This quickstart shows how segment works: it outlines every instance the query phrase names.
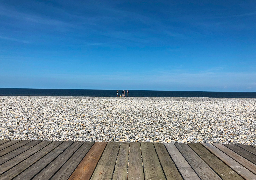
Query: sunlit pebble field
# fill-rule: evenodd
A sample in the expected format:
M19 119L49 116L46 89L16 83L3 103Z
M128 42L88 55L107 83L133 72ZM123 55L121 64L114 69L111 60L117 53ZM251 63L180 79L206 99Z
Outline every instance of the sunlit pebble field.
M77 141L108 141L131 142L137 141L144 142L181 142L185 143L192 142L212 142L229 143L256 144L256 137L255 133L256 121L256 99L218 98L182 98L160 97L117 97L113 98L91 97L86 97L28 96L0 96L0 139L45 140L49 140L64 141L68 140Z

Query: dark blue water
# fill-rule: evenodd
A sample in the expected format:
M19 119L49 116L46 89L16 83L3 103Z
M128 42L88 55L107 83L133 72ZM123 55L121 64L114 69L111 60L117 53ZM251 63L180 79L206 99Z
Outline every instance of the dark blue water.
M0 96L79 96L102 97L116 97L117 93L116 94L116 90L101 90L79 89L37 89L15 88L0 88ZM256 98L256 92L218 92L196 91L160 91L138 90L129 90L129 97L203 97L226 98ZM122 94L122 90L119 90L119 96L121 92Z

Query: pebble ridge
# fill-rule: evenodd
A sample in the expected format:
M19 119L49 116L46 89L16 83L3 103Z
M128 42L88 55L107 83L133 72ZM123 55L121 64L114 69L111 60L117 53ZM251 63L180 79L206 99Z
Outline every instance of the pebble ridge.
M190 142L219 143L238 143L256 145L256 99L251 98L194 98L150 97L127 97L123 98L117 97L73 97L65 96L61 97L57 96L0 96L0 139L25 140L78 141L107 141L130 142L140 141L141 142L160 142L164 143L177 142L186 143Z

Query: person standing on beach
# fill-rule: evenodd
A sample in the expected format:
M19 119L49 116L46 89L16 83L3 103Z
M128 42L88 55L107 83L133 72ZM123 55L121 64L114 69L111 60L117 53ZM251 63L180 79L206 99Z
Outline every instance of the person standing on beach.
M117 91L117 98L118 96L118 89Z
M122 97L125 97L125 90L123 90L122 93Z

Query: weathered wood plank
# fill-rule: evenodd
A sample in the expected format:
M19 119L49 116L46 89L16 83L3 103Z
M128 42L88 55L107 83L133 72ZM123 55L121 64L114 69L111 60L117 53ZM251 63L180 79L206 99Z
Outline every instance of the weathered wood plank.
M13 151L12 152L12 153L5 154L4 156L0 157L0 165L1 165L7 161L8 161L22 153L33 147L41 142L42 141L32 141L27 144Z
M115 167L114 173L113 175L113 179L116 180L126 180L127 178L127 172L128 160L129 144L130 143L120 143L120 147L117 160Z
M213 143L213 145L225 153L238 162L244 166L248 169L255 174L256 174L256 165L255 165L251 162L246 159L233 151L221 144L217 143Z
M4 149L5 150L0 151L0 157L8 153L9 153L14 150L30 142L31 141L26 140L22 140L24 141L21 141L17 143L16 143L9 147Z
M130 145L129 159L128 170L128 179L137 180L143 180L144 178L143 168L142 163L141 153L140 144L139 142L131 142Z
M4 150L4 149L9 147L13 145L14 145L14 144L19 142L19 140L11 140L13 141L9 141L5 143L0 146L0 151Z
M89 151L84 158L80 163L76 169L72 174L69 179L70 180L77 180L90 179L100 158L107 144L108 143L102 142L96 142Z
M50 179L61 167L73 154L83 143L81 142L75 142L70 146L62 153L53 161L49 164L32 179Z
M117 154L119 150L119 143L115 142L109 142L106 147L102 155L101 159L100 159L96 168L92 176L91 180L109 179L112 179L112 177L114 169L117 156Z
M255 164L256 164L256 156L253 154L240 147L233 144L225 144L225 146L232 150L243 157Z
M37 152L52 142L49 141L44 141L38 144L26 151L22 153L10 160L6 162L0 166L0 174L2 174L6 171L10 169L14 166L18 164L26 159L30 156Z
M85 142L72 156L58 171L51 179L57 180L58 179L60 180L67 179L69 178L78 165L88 152L94 143L92 142Z
M201 144L197 143L192 143L188 144L200 157L202 159L224 180L228 179L237 180L244 179L239 175L222 161L217 157L213 154Z
M171 144L165 144L166 148L171 156L171 157L175 163L180 172L182 176L185 180L192 180L190 179L196 180L200 180L200 178L198 176L185 159L179 151L175 146L176 145L169 143Z
M46 146L42 149L37 152L26 159L14 167L10 169L1 176L1 179L4 180L12 179L21 173L26 169L37 161L41 158L43 157L59 145L62 142L59 142L55 141Z
M1 150L1 145L9 141L10 140L0 140L0 148Z
M183 179L177 168L174 163L166 149L166 147L161 143L155 143L154 145L158 156L164 172L165 176L167 180L181 180Z
M175 143L175 145L183 156L194 170L201 179L203 179L207 180L212 179L221 180L221 179L206 163L190 148L187 144Z
M229 166L239 174L246 179L255 180L256 180L256 175L255 175L247 169L234 160L217 148L211 144L207 143L202 144L214 154L218 157Z
M256 148L252 147L254 146L240 144L235 144L242 148L246 150L255 155L256 155Z
M39 172L51 162L60 154L72 144L71 140L66 142L60 142L61 144L52 151L50 152L49 153L34 164L24 171L19 175L15 178L13 179L18 180L31 179Z
M64 157L65 160L55 164L51 169L55 169L53 174L44 176L43 179L47 178L60 179L67 179L70 175L70 179L80 179L89 178L94 175L93 171L97 169L97 164L105 168L99 176L102 180L107 177L114 179L127 179L144 179L142 157L143 156L146 180L147 178L147 172L160 172L152 170L157 167L161 168L161 172L164 178L171 179L170 177L181 178L187 179L178 164L182 162L176 163L175 158L170 151L161 144L142 143L142 152L140 148L140 143L130 143L130 148L128 143L117 143L117 148L112 148L112 154L116 154L115 158L111 157L105 158L106 144L108 143L103 143L103 147L99 152L97 157L95 155L100 146L93 150L93 147L98 143L95 143L92 147L82 143L71 149L70 142L64 146L65 142L57 147L52 147L55 143L49 142L43 145L42 141L23 141L12 143L10 141L0 140L4 144L8 143L0 153L0 179L24 179L38 178L40 173L46 169L57 159L65 152L69 155L68 157ZM193 144L186 145L184 144L175 144L176 152L178 151L190 168L196 175L193 179L200 177L207 180L207 175L210 176L208 172L206 176L200 175L200 171L205 174L210 169L204 170L205 162L223 179L240 179L243 177L247 179L255 179L256 169L256 165L251 161L255 155L256 147L239 144L233 145L223 145L214 143L213 145L209 144L196 144L193 150ZM226 166L233 169L235 171L225 170L230 176L229 178L218 170L223 168L212 156L216 158ZM111 167L106 166L107 160L114 158ZM151 165L151 171L147 171L147 163ZM107 171L112 172L105 177L103 174ZM217 171L212 165L214 164L219 168ZM208 159L205 150L210 154ZM128 159L128 176L127 173L127 158ZM176 171L177 176L170 172ZM104 163L100 164L104 156ZM197 147L201 145L203 148ZM77 170L73 171L77 166ZM186 167L182 170L187 170ZM200 157L203 161L201 163ZM82 163L86 160L86 163ZM71 150L71 152L66 152ZM180 175L178 170L180 170Z
M144 168L145 179L156 179L161 180L166 179L164 175L163 171L156 153L153 143L146 142L142 142L141 145L142 156Z

